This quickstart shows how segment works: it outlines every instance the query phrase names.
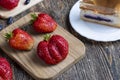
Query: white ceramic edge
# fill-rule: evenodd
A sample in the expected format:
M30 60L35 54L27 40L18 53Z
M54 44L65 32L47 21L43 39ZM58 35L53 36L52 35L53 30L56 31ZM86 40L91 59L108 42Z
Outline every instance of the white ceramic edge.
M87 38L91 40L103 42L115 41L120 39L120 35L119 37L120 31L118 32L113 33L113 35L110 35L113 37L115 38L111 38L107 37L103 39L98 37L99 38L87 36L83 33L79 32L79 29L76 29L72 23L71 16L72 13L71 13L73 9L74 9L77 5L79 9L79 5L80 1L77 1L75 4L75 6L74 4L70 11L69 18L72 28L78 33L82 36ZM94 24L94 23L93 22L93 24ZM98 23L98 25L99 25L99 24ZM101 34L102 34L102 33L101 32ZM103 35L104 35L104 34L103 33ZM114 35L115 35L115 36L114 37Z

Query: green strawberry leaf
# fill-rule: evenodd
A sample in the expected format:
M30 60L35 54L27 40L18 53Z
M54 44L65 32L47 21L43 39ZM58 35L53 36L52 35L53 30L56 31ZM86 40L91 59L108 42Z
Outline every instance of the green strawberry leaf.
M13 34L12 33L11 31L10 33L6 33L5 36L5 37L7 40L11 38Z
M32 19L30 20L30 24L34 24L33 23L37 18L38 16L34 13L35 14L31 14Z
M51 35L49 34L45 34L44 36L44 40L47 41L50 39Z

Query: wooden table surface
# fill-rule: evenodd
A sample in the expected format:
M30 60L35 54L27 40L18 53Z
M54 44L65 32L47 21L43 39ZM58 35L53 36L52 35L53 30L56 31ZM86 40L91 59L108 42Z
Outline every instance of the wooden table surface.
M14 17L14 21L15 21L22 17L30 12L36 11L39 12L45 12L51 15L57 22L57 23L63 27L79 39L85 44L86 48L86 53L85 57L76 64L62 74L53 80L120 80L120 45L120 41L110 42L97 42L90 40L87 39L81 36L74 31L71 26L69 22L69 14L70 10L72 7L78 0L44 0L43 2L39 3L28 10ZM12 60L1 50L0 51L0 55L6 58L10 63L12 67L14 75L14 80L34 80L31 76L22 69L17 63ZM0 25L1 23L4 27L4 28L8 26L6 23L7 20L0 19Z

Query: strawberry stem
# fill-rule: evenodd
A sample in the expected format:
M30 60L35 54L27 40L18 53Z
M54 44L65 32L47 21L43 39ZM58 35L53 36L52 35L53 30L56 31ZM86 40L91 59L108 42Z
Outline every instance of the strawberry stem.
M32 15L31 13L32 20L31 18L30 24L34 24L33 23L37 18L38 17L34 12Z
M6 33L5 36L6 39L10 39L12 36L13 35L11 31L10 33Z
M47 41L50 39L51 35L50 34L46 34L45 36L44 34L44 40Z

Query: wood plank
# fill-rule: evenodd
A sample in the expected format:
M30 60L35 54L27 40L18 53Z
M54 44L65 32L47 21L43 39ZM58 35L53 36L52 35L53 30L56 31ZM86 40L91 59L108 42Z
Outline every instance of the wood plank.
M39 59L36 54L36 49L37 45L43 38L43 34L35 34L34 30L29 25L29 29L28 27L27 30L33 37L35 41L35 43L33 49L30 51L21 51L15 50L11 48L10 47L6 42L6 41L3 35L5 35L5 33L9 32L18 27L22 27L29 23L29 22L31 19L31 18L30 14L33 14L31 13L29 14L27 15L14 23L1 31L0 34L0 46L4 52L14 60L25 70L33 77L37 80L42 79L50 79L55 77L59 75L82 58L85 54L85 47L83 43L67 31L63 28L60 26L58 26L56 30L52 33L51 34L51 35L56 34L58 34L62 36L68 41L69 45L69 53L66 59L60 63L56 65L51 66L46 64Z
M108 65L106 61L106 59L104 55L104 53L105 55L104 50L101 49L101 45L99 43L95 42L93 43L89 42L89 46L87 43L87 47L88 49L86 51L86 56L83 61L79 63L76 65L77 69L77 71L81 71L82 72L78 72L78 73L81 78L81 80L85 80L83 79L88 80L113 80L113 78L109 69Z

